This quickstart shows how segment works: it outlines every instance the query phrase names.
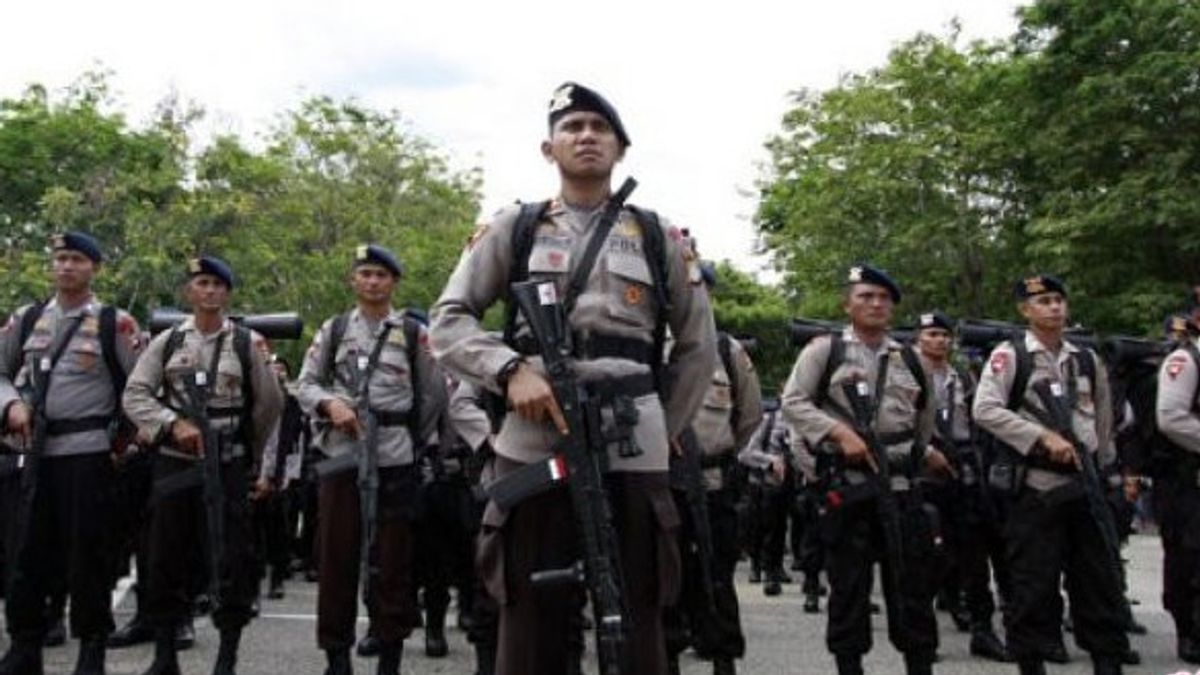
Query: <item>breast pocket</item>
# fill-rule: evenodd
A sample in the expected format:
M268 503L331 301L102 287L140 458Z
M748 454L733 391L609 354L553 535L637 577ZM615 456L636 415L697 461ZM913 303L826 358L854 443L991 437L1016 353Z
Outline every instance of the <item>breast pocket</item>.
M880 423L890 428L912 428L915 423L921 391L920 384L906 365L892 365L888 375L888 380L884 392L884 400L881 405Z
M731 384L723 372L714 375L706 393L703 405L707 408L717 411L724 411L732 409L733 405Z
M77 339L72 341L71 349L63 360L63 368L68 372L75 374L92 374L96 372L101 354L100 346L95 339Z
M235 400L240 401L242 394L242 386L244 375L240 361L236 355L228 354L223 356L218 365L217 374L217 380L215 384L214 392L217 397L223 398L231 401Z
M655 310L653 295L653 278L644 256L640 253L618 253L610 252L607 257L607 265L609 276L607 305L612 319L617 323L639 328L652 329L654 324Z
M530 253L528 264L528 270L531 277L538 279L563 279L568 272L572 261L571 241L570 237L542 235L536 239Z

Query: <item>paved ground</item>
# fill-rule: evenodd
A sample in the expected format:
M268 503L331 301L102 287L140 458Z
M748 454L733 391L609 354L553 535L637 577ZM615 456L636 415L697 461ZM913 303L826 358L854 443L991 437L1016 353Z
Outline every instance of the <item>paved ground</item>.
M801 612L801 597L797 585L786 586L782 596L766 599L758 586L747 584L744 568L739 575L739 587L750 654L740 665L742 673L813 675L833 672L833 664L823 645L825 614L808 615ZM321 675L324 660L315 647L315 586L301 581L289 582L285 600L263 602L263 616L251 625L243 642L241 674ZM1160 608L1161 551L1157 537L1135 536L1125 554L1130 560L1131 595L1142 602L1134 609L1138 619L1150 628L1150 635L1134 637L1134 644L1143 654L1145 664L1125 670L1132 674L1169 675L1185 669L1174 657L1174 641L1170 619ZM472 656L461 632L450 629L451 657L434 661L424 656L420 632L409 639L403 670L404 674L473 673ZM956 632L943 614L942 662L935 668L938 673L972 675L1015 674L1015 667L983 662L968 656L966 636ZM198 645L180 656L184 673L204 675L210 671L218 637L206 619L197 621ZM875 648L867 662L867 673L902 673L899 655L888 645L881 617L875 625ZM136 675L152 661L152 646L108 652L110 675ZM71 642L65 647L47 650L47 673L71 673L76 648ZM1068 640L1073 662L1065 666L1049 666L1051 675L1081 675L1092 672L1085 656ZM683 673L695 675L709 672L708 665L685 656ZM118 607L118 623L127 618L131 610L131 598L123 598ZM358 673L368 673L373 664L359 660L354 664Z

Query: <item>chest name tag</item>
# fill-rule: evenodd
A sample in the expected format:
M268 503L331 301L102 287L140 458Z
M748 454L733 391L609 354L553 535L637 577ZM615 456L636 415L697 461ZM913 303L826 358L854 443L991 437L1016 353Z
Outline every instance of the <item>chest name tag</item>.
M365 355L359 355L356 362L358 371L366 371L369 364L369 357Z
M42 356L39 361L38 366L40 372L45 373L50 373L52 366L51 360L49 356Z
M195 382L197 386L202 387L207 386L208 382L208 377L206 371L197 371L195 374Z
M1063 396L1063 388L1061 382L1052 382L1050 385L1050 390L1053 395L1057 398Z
M856 384L856 390L859 395L864 397L869 395L869 387L866 381L860 379Z

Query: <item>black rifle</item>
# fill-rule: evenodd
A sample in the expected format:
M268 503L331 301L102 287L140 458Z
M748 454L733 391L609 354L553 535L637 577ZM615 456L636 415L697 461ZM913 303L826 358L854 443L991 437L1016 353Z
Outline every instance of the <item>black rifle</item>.
M903 535L900 512L892 489L889 459L885 448L874 431L875 407L865 379L843 381L842 388L852 412L854 430L865 442L877 465L874 480L877 486L876 509L883 534L889 581L895 595L888 602L889 613L895 617L897 627L905 627L903 600L899 598L905 581L904 564ZM882 361L879 365L881 374L886 373L887 363ZM881 395L881 387L876 392L876 398Z
M1115 521L1107 503L1097 469L1087 448L1080 442L1073 429L1072 414L1074 394L1063 391L1064 384L1043 379L1032 386L1047 414L1047 426L1071 443L1074 447L1082 485L1086 495L1089 511L1096 522L1110 556L1110 563L1120 568L1120 539Z
M391 324L386 323L369 356L359 355L351 365L351 386L357 392L356 403L357 417L363 428L360 434L360 445L357 452L344 454L316 463L315 470L320 479L352 468L357 469L357 484L359 491L360 517L362 532L360 543L360 561L362 581L362 595L364 603L373 603L373 591L378 580L379 566L373 555L377 536L379 479L378 452L379 426L377 417L370 405L370 376L376 368L382 349L392 328ZM415 454L417 441L414 437L413 441Z
M672 456L670 464L671 484L684 492L690 518L692 522L691 543L700 567L701 585L707 607L711 611L715 611L715 596L712 565L714 554L714 545L707 503L707 495L701 463L703 450L693 429L689 426L680 436L679 440L682 452L679 456Z
M225 496L221 473L221 440L212 428L207 408L211 384L205 371L197 371L185 377L183 381L187 395L183 413L201 431L204 447L201 469L203 476L203 500L208 541L209 593L214 606L220 602L221 565L224 559L225 529Z
M593 610L598 662L601 675L619 675L622 671L622 653L627 629L617 541L604 483L608 444L612 440L603 430L600 400L592 397L586 388L578 382L571 362L572 344L565 312L552 282L525 281L511 285L513 296L537 343L553 393L570 431L561 438L556 448L558 471L564 471L585 559L565 569L536 572L530 578L535 585L568 582L585 584Z

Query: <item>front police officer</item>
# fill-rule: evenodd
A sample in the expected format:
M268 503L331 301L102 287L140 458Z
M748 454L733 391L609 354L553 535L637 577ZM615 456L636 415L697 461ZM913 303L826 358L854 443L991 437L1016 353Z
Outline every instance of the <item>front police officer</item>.
M694 415L705 396L705 387L676 386L662 399L651 376L661 362L661 336L668 323L676 341L661 381L689 384L709 381L716 358L712 313L693 254L680 245L681 232L665 227L652 212L626 207L593 260L594 268L583 278L568 318L574 337L576 375L610 405L618 398L634 401L639 416L632 430L640 454L627 458L610 446L609 497L618 540L628 619L625 671L661 675L667 670L661 613L677 592L680 562L674 538L679 521L668 487L668 439L677 436ZM594 91L568 83L555 91L549 113L549 138L541 144L544 158L559 169L561 193L536 214L527 259L520 259L513 244L521 207L505 208L476 232L433 310L432 336L435 351L446 367L464 379L506 397L511 408L496 439L496 471L501 478L525 464L546 460L565 425L522 316L515 318L509 343L486 332L480 322L485 311L504 295L517 267L527 269L529 277L555 283L560 297L567 296L567 281L583 264L589 244L610 196L612 167L622 158L630 141L614 108ZM575 564L579 547L568 492L560 488L528 499L506 512L491 503L485 512L478 557L487 588L501 606L497 674L557 675L578 667L576 648L569 637L579 610L578 588L534 588L529 581L530 572Z
M831 588L826 646L835 656L839 675L862 675L861 656L871 649L870 604L874 560L881 561L890 640L903 655L909 675L931 674L938 638L932 603L935 581L929 571L934 553L930 521L912 485L924 461L932 470L949 471L943 454L927 446L934 422L926 375L914 353L887 335L894 306L901 299L898 285L882 270L865 265L850 268L842 302L851 324L844 331L812 340L800 354L782 396L783 413L800 437L837 468L832 471L841 499L827 499L821 527L827 542L826 567ZM900 522L903 578L896 585L888 543L871 474L879 470L871 450L853 426L852 405L847 386L868 394L873 412L872 429L886 449L893 496Z
M36 414L44 419L46 435L43 446L29 450L40 455L34 474L24 470L16 527L6 599L7 628L14 641L0 665L2 674L42 673L41 651L48 595L62 587L71 596L71 632L81 639L76 675L104 673L105 638L113 627L109 596L110 571L108 537L112 522L107 494L113 481L110 429L119 411L121 387L136 360L139 331L136 322L127 314L102 305L92 294L92 281L104 258L96 241L86 233L70 232L53 238L52 269L56 294L49 302L19 309L0 332L0 427L30 443Z
M138 427L140 435L160 445L153 470L156 487L181 483L181 475L204 460L206 444L218 447L221 455L222 508L224 525L223 556L206 551L217 559L217 595L212 620L220 634L220 646L213 675L233 675L242 630L252 617L252 605L258 594L256 539L248 501L252 466L257 463L282 410L283 400L277 377L268 364L264 340L225 316L235 277L230 267L217 257L205 256L189 261L185 297L194 313L179 325L154 337L131 375L124 397L125 412ZM175 641L177 628L191 616L194 563L189 557L198 541L208 542L201 487L164 490L154 499L148 533L147 618L155 630L156 654L146 675L179 675ZM206 439L190 407L205 405L213 439Z
M1010 510L1005 532L1011 591L1005 611L1009 648L1023 675L1045 674L1043 661L1053 648L1061 624L1060 585L1064 577L1074 621L1074 632L1078 646L1092 654L1096 675L1120 674L1122 655L1129 651L1119 566L1090 507L1077 475L1080 462L1115 458L1111 441L1112 412L1107 374L1095 354L1063 339L1068 316L1065 285L1055 277L1040 274L1021 281L1016 288L1019 309L1029 328L1021 337L1000 344L992 353L982 373L973 410L978 425L1020 456L1024 477ZM1052 390L1065 392L1071 409L1073 434L1087 450L1087 456L1077 456L1075 445L1044 423L1047 412L1034 388L1046 380Z

